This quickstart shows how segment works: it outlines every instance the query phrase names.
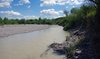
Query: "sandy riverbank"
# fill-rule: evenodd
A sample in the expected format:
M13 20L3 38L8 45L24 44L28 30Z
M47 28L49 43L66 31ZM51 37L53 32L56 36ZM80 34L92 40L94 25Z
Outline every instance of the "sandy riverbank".
M32 24L30 25L8 25L0 26L0 38L3 37L10 36L11 35L23 33L35 31L41 30L49 28L49 25L39 25L33 24L35 25Z

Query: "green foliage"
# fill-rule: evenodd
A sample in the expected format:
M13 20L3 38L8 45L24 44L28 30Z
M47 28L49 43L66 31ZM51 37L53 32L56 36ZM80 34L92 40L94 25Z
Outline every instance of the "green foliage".
M5 23L3 24L8 24L9 22L8 18L5 17L3 21Z
M68 11L64 10L63 12L67 17L68 15Z
M0 18L0 25L4 24L3 23L3 21L1 17Z
M72 8L71 11L72 14L77 14L79 11L80 10L76 8Z
M28 20L24 19L9 19L5 17L4 19L0 17L0 24L49 24L49 25L53 24L53 21L49 19L44 18L46 19L44 19L38 18L40 19L26 19Z
M76 26L78 26L82 24L86 26L90 24L92 22L91 18L93 18L95 16L96 12L96 8L93 6L87 5L83 5L80 9L76 8L74 8L71 10L71 14L70 14L65 17L63 17L55 19L56 20L55 23L64 27L64 30L67 30Z
M25 24L25 19L22 19L17 22L20 24Z
M73 58L75 52L74 51L76 50L76 46L69 46L71 47L67 48L67 57L69 58Z

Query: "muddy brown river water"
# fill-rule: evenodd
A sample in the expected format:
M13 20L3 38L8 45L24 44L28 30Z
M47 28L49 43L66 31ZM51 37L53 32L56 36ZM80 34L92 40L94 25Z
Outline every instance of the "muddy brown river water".
M67 35L69 35L69 33L68 33L64 31L63 32L63 27L59 26L54 25L56 26L52 26L49 28L44 30L36 31L28 33L25 33L13 35L6 37L5 37L1 39L0 40L0 59L62 59L66 56L62 55L58 55L54 54L52 50L50 50L46 52L45 52L48 48L48 46L52 43L56 42L60 43L65 41Z

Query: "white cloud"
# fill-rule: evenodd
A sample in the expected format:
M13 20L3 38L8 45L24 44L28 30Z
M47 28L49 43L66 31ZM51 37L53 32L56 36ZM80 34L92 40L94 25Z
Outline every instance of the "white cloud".
M48 0L44 0L46 1L41 1L41 2L40 6L44 6L51 5L55 5L56 4L55 0L50 0L52 1Z
M11 7L11 2L14 0L0 0L0 7Z
M0 7L10 7L10 3L6 2L2 2L4 3L0 3Z
M14 4L14 6L18 6L26 4L30 4L30 0L19 0L19 3L18 4Z
M83 3L83 0L74 0L73 3L74 4L78 5Z
M34 16L23 16L23 18L28 19L38 19L40 17Z
M65 5L66 4L66 0L41 0L41 2L40 6L44 6L53 5L58 5L56 4L61 5Z
M41 0L41 2L40 6L50 6L57 5L61 5L72 4L76 4L76 5L80 4L85 0Z
M28 0L20 0L19 2L22 4L29 4L31 2Z
M0 11L0 14L3 14L11 16L20 16L22 15L18 12L16 12L12 10L13 11Z
M40 13L43 14L54 16L54 15L58 15L64 11L57 11L54 9L48 9L46 10L41 10Z
M24 5L20 3L19 3L18 4L14 4L14 6L15 6Z
M56 18L64 16L63 11L61 10L57 11L54 9L45 9L47 10L42 10L40 11L42 19L43 18L50 18L48 19Z
M66 15L57 15L55 16L41 16L41 18L53 19L61 17L64 17Z

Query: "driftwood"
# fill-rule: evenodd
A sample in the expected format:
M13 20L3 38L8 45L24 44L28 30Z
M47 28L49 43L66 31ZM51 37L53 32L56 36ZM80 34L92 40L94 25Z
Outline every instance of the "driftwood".
M66 48L65 44L61 43L51 43L53 44L49 45L49 48L52 48L54 51L54 53L61 55L66 53L67 46Z
M66 47L65 46L64 44L56 43L52 43L49 47L56 51L57 50L62 50Z

